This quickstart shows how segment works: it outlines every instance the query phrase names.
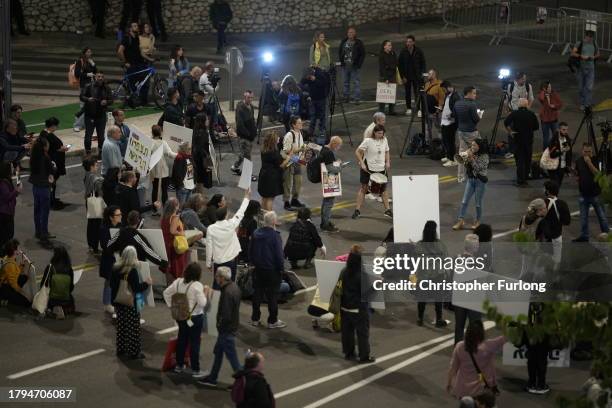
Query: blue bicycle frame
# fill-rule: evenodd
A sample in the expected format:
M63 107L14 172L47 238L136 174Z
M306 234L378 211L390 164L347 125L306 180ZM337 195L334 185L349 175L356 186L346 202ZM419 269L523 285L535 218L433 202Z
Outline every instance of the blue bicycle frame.
M126 83L128 88L132 94L140 95L140 92L143 86L148 82L151 77L157 73L156 69L152 65L142 70L130 73L126 73L123 78L123 82ZM141 81L137 81L135 84L135 90L130 81L130 78L144 73L144 71L148 73L145 78Z

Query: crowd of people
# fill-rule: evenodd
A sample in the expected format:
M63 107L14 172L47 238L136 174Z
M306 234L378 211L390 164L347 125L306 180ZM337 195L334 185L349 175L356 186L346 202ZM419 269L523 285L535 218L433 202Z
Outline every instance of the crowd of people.
M116 354L121 358L143 359L140 313L154 281L141 273L145 261L157 266L165 277L164 299L178 325L175 374L186 373L185 351L188 347L191 376L204 386L217 387L224 354L243 393L238 406L274 407L274 396L262 373L264 356L249 351L242 365L235 346L244 287L238 285L240 272L250 274L252 295L251 327L262 327L261 303L268 303L267 329L282 329L288 325L279 318L278 296L289 285L285 265L287 259L292 269L311 268L318 250L325 257L326 247L302 195L303 174L321 180L321 170L340 175L344 166L337 154L343 145L342 138L327 134L328 102L333 58L324 33L317 32L309 51L310 65L299 82L288 74L274 95L286 133L266 132L261 145L261 168L254 178L261 201L252 200L249 187L236 211L231 213L227 198L219 192L207 199L205 192L212 182L208 143L216 118L215 95L214 64L192 68L182 47L174 46L169 63L168 100L159 123L151 127L155 150L161 146L164 155L145 176L136 172L124 160L131 132L122 109L112 109L113 98L90 48L84 48L75 68L82 106L73 129L85 128L84 192L87 214L87 242L90 252L99 258L99 276L103 279L102 308L116 323ZM568 123L560 121L563 101L547 80L536 94L522 71L506 89L508 114L504 122L511 151L507 155L516 159L516 185L524 188L531 174L534 133L541 128L546 172L545 197L531 201L519 229L532 229L535 241L561 243L562 228L570 224L569 206L557 197L565 175L571 171L577 175L580 194L581 235L574 241L589 241L588 212L593 205L603 234L610 232L606 216L597 196L602 192L594 178L600 169L590 144L583 144L581 157L573 161ZM465 229L468 204L475 197L475 214L462 256L475 256L485 250L492 239L491 226L482 222L491 148L477 130L484 111L477 109L477 88L467 85L460 96L449 81L439 79L436 69L427 70L425 54L410 34L398 57L390 41L383 42L379 55L379 81L405 85L406 114L415 114L438 128L444 149L443 166L457 166L458 181L466 184L453 230ZM66 174L65 157L70 148L57 136L58 118L48 118L38 137L27 133L20 106L15 104L0 136L0 242L3 258L0 276L0 297L4 304L33 308L38 300L24 289L28 285L27 260L14 236L15 201L23 191L20 175L23 157L29 156L29 179L32 186L35 238L48 245L56 238L49 230L49 210L62 211L65 207L57 192L58 180ZM507 340L502 336L486 340L481 314L455 307L455 345L448 374L447 390L466 407L493 407L497 390L494 357ZM308 312L316 323L339 321L344 359L366 364L376 361L370 347L370 306L362 299L363 247L352 245L340 276L342 290L337 311L316 291ZM382 201L384 217L394 218L388 188L392 157L385 129L386 115L397 115L394 104L380 105L354 154L359 166L359 185L353 219L359 219L366 196ZM117 51L129 74L155 59L155 36L167 41L159 0L147 2L150 24L131 23ZM75 311L75 276L68 250L56 244L39 288L51 288L42 313L61 319ZM344 76L343 96L346 102L361 102L360 73L365 57L365 46L351 27L340 45L338 57ZM235 112L239 151L230 171L239 176L245 159L250 161L257 132L252 90L246 90ZM215 290L219 291L214 358L209 373L200 368L201 335ZM582 44L571 52L581 59L579 74L583 106L590 108L593 74L590 64L598 55L588 31ZM545 346L530 344L528 392L542 395L549 391L542 362ZM211 6L211 17L219 34L217 50L225 46L225 30L233 15L225 0L216 0ZM163 121L194 129L194 140L173 150L164 138ZM431 254L446 254L434 221L426 222L418 247ZM284 246L273 201L280 195L285 211L298 211ZM158 216L165 252L163 256L140 229L148 212L154 221ZM335 197L322 195L320 230L332 233L340 230L331 220ZM124 2L122 30L140 11L135 2ZM442 302L435 301L435 327L446 327ZM424 326L427 300L418 301L417 325ZM205 268L192 258L192 253L205 249ZM153 188L149 200L140 191L147 183ZM539 117L530 110L536 98L541 105ZM98 143L98 157L93 153L92 138L95 130ZM106 112L112 112L114 124L107 126ZM418 107L414 103L422 93L426 96ZM103 27L103 12L95 23Z

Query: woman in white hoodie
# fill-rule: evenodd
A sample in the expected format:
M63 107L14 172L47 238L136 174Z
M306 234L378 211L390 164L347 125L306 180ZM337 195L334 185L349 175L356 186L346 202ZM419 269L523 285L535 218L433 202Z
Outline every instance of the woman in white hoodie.
M149 176L152 181L152 202L160 201L160 193L162 205L166 203L168 196L168 188L170 181L170 170L167 159L173 162L178 153L173 152L166 141L162 140L162 128L157 125L152 125L153 151L157 150L159 146L163 146L163 156L150 171ZM158 215L157 210L152 215ZM161 192L159 191L161 186Z

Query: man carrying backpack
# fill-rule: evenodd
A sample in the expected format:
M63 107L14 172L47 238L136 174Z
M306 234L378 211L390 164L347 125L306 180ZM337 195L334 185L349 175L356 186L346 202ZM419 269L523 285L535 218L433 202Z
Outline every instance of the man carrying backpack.
M594 85L595 73L595 62L600 56L599 50L594 40L594 31L587 30L582 41L576 44L572 50L571 57L575 59L577 63L576 77L578 82L581 110L588 108L592 105L592 93Z
M254 353L248 352L245 358L244 369L234 375L235 381L231 393L231 397L237 408L250 408L254 407L263 408L275 408L275 402L274 395L271 389L263 374L263 368L264 358L261 353Z

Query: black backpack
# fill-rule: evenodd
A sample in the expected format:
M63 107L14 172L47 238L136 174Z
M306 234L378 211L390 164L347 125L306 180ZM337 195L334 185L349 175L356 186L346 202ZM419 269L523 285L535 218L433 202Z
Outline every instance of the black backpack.
M307 176L308 180L313 183L321 183L321 172L322 154L321 156L322 150L318 152L312 148L312 155L310 160L307 164L306 168ZM321 148L325 149L326 147Z
M417 133L412 136L409 145L406 152L407 155L420 155L429 154L429 147L426 143L425 136L421 133Z
M439 161L440 160L444 157L445 153L445 152L441 139L437 138L436 139L432 139L431 144L431 150L429 156L430 159Z

